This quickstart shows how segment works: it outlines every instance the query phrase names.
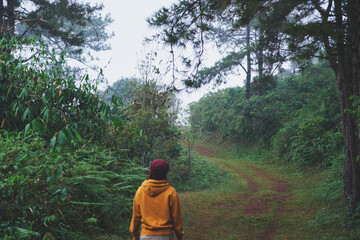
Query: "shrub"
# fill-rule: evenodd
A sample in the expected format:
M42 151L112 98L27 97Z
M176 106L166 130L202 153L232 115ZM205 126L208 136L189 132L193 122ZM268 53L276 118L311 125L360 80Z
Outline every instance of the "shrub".
M137 188L144 178L143 170L127 160L122 152L107 149L89 142L78 148L64 147L61 152L54 151L50 153L46 141L36 136L29 136L24 138L23 133L16 134L2 131L0 137L0 191L1 195L0 218L0 236L4 239L28 239L32 237L43 237L47 234L59 239L74 239L77 233L88 234L96 232L106 232L110 233L127 232L128 224L124 219L131 219L132 199Z

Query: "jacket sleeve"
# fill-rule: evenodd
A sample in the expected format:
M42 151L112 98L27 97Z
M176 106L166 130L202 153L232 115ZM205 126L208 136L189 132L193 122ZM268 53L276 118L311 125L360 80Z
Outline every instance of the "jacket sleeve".
M139 196L139 190L138 190L135 195L133 202L133 213L131 222L129 230L131 235L133 236L133 240L139 240L140 238L139 233L139 229L141 221L141 218L140 205L138 200Z
M178 195L174 189L174 194L173 192L171 200L170 204L171 214L173 225L174 231L176 236L178 240L181 240L184 234L183 229L183 225L182 216L179 198Z

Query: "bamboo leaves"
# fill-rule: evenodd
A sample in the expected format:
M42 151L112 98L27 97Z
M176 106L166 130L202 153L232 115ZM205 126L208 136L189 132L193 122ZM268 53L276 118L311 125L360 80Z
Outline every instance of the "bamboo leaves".
M34 133L39 134L49 140L49 145L51 153L58 146L62 146L67 143L74 145L85 137L98 137L105 133L107 121L105 118L110 112L110 107L100 99L96 93L97 89L96 84L86 75L81 79L80 84L76 84L76 79L66 75L65 70L64 60L56 57L54 52L49 52L47 45L34 41L27 43L35 49L33 57L29 62L23 62L20 57L14 56L11 52L0 55L0 111L1 127L10 130L24 130L25 134ZM5 43L3 39L4 44L14 48L21 53L23 50L23 46L21 42L16 42L16 46L12 40ZM88 125L92 126L90 132ZM59 134L60 139L54 135Z
M62 188L64 189L59 189L54 192L51 196L51 198L55 197L55 196L59 195L59 196L61 200L61 201L65 201L67 196L68 196L68 192L66 188Z
M59 147L59 151L64 147L66 142L69 142L70 144L75 146L77 143L82 141L82 137L81 136L74 127L72 127L69 125L66 126L66 127L59 131L54 134L50 141L50 152L54 151L55 147L55 145L58 145Z
M56 141L56 136L55 136L51 138L50 143L50 151L51 153L54 149Z

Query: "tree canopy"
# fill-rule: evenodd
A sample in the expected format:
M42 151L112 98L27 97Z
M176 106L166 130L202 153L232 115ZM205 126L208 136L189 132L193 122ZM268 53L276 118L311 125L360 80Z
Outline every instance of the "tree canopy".
M13 36L19 38L30 38L36 35L40 35L43 40L48 43L51 48L55 49L58 54L62 51L67 51L66 58L75 60L86 64L93 59L93 52L106 50L110 49L110 45L105 42L114 34L107 33L106 28L112 21L109 15L104 16L100 15L103 8L102 4L91 5L90 3L82 2L74 0L58 0L54 1L44 0L7 0L5 1L0 1L0 27L1 25L0 37L5 37L9 39Z

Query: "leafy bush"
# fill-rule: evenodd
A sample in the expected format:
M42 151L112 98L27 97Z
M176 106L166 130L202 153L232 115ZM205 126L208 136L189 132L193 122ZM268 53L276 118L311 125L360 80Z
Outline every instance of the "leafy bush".
M260 96L254 94L246 101L244 97L244 89L239 87L220 90L215 93L211 93L202 98L199 102L192 104L190 108L190 121L194 132L206 139L214 139L218 141L227 141L240 145L263 144L267 146L271 145L280 158L303 168L318 165L329 166L334 158L343 152L340 122L340 115L337 89L334 74L328 66L328 62L320 62L306 68L299 73L277 78L275 84Z
M98 139L109 131L110 126L104 117L109 113L110 108L97 94L97 83L91 80L88 75L83 76L79 81L69 76L65 70L66 65L63 52L59 57L53 52L48 52L48 47L36 39L24 43L14 38L9 41L2 39L0 44L3 50L8 49L0 55L0 114L1 128L11 131L18 131L25 130L25 134L33 130L46 139L51 139L52 150L55 146L64 146L66 142L70 144L75 144L83 138L93 138ZM24 56L32 54L27 60ZM115 142L110 140L111 145Z
M2 131L0 137L0 191L1 195L0 218L0 236L4 239L28 239L47 235L62 239L79 239L79 236L75 237L77 233L82 232L88 235L95 232L122 233L127 232L128 224L124 219L131 220L132 199L134 193L144 178L143 169L138 167L126 159L123 152L116 151L95 145L89 142L74 149L66 147L60 152L54 151L50 154L46 141L36 136L23 137L23 133L14 134Z
M190 170L189 172L188 158L187 160L188 154L186 150L182 149L181 155L179 159L175 161L170 161L170 167L169 180L171 184L175 187L177 191L181 192L188 191L197 191L206 189L210 188L215 185L224 181L224 179L228 179L233 176L228 172L218 166L211 163L207 160L200 157L196 155L192 155L191 160L192 158Z
M353 239L360 239L360 222L357 218L357 216L353 216L343 210L346 209L343 194L343 174L344 154L341 154L332 160L331 167L326 170L323 174L325 177L317 186L313 193L315 200L323 203L324 207L318 211L316 219L309 223L311 227L318 229L325 229L326 232L334 226L343 226L337 230L341 230L341 232L336 239L342 240ZM328 234L327 239L332 239L331 232Z
M343 153L343 143L340 122L341 124L338 99L334 77L332 72L326 68L327 64L325 61L318 64L311 66L300 75L295 76L288 85L289 92L299 91L287 105L292 106L297 110L288 114L292 117L285 120L282 127L272 138L272 145L274 150L283 160L291 162L303 168L311 166L322 165L331 165L334 158Z
M171 110L171 101L174 97L172 93L153 82L141 82L131 89L131 104L123 110L127 118L124 124L124 130L122 133L123 144L129 151L129 156L135 159L145 167L148 167L150 160L158 158L171 159L175 159L179 156L180 148L178 141L179 141L180 134L174 122L175 116L175 112Z
M36 238L79 239L84 235L100 232L116 233L127 232L128 222L122 219L131 219L131 206L133 195L144 178L143 169L128 159L127 152L119 147L122 139L120 139L123 121L114 122L109 118L110 106L100 99L97 93L97 84L85 76L78 81L67 75L62 54L59 59L53 53L49 53L46 46L36 40L24 43L14 39L8 41L1 39L2 49L8 49L0 55L0 137L0 192L1 196L0 217L0 237L7 239L29 239ZM24 59L25 54L30 54L30 58Z

